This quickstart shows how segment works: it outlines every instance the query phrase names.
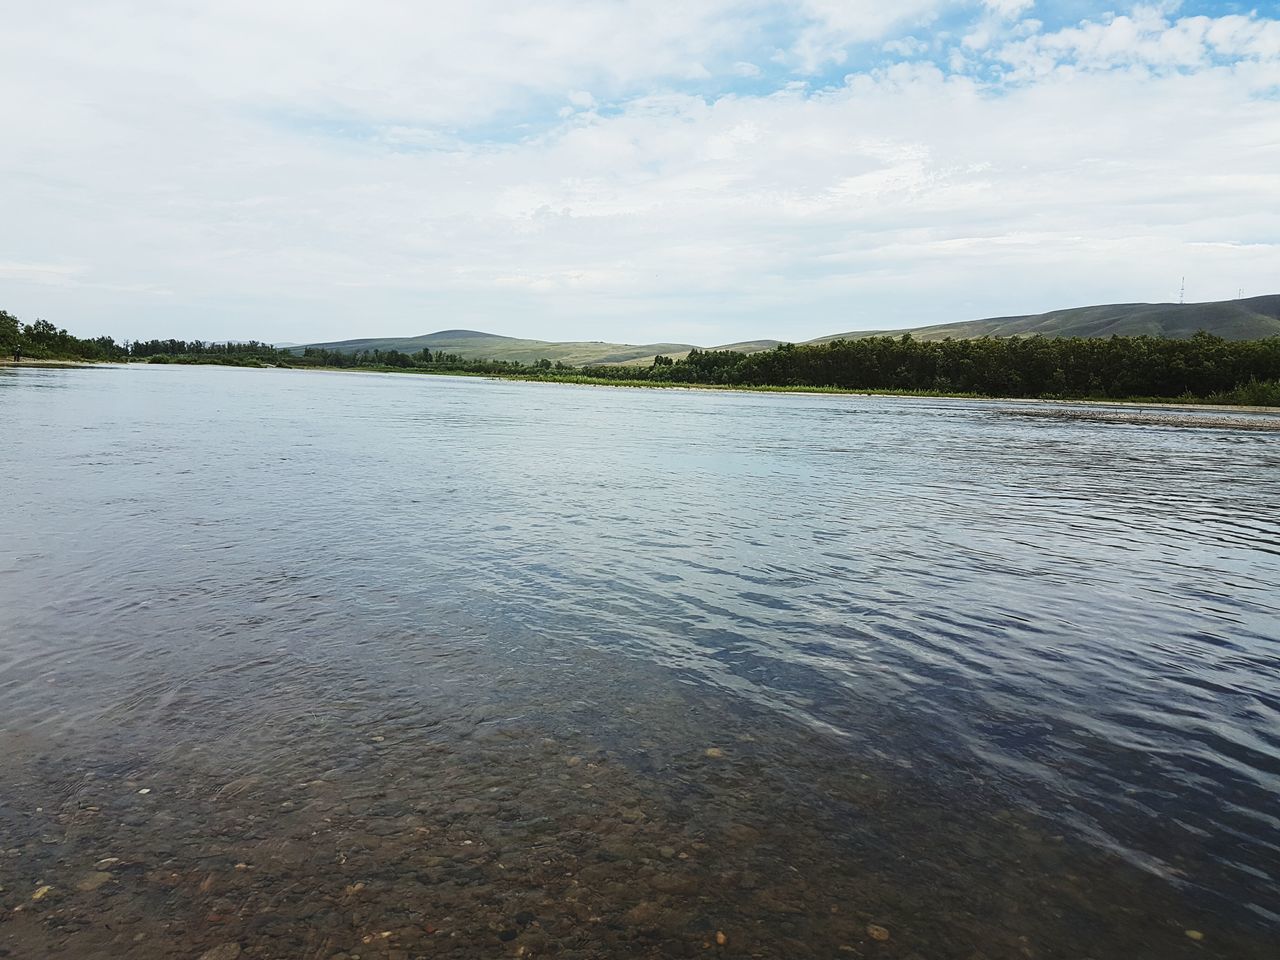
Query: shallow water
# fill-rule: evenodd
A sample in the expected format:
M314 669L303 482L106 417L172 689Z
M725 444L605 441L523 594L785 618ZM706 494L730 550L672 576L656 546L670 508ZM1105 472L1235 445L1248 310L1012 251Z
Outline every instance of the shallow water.
M213 947L250 957L622 956L901 957L1273 957L1280 942L1280 439L1276 434L1027 418L1000 403L632 390L394 375L134 367L0 372L0 957L197 957Z

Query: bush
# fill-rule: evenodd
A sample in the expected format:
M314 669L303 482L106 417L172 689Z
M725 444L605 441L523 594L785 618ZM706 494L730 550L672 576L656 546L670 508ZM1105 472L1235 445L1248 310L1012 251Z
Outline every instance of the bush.
M1280 380L1270 380L1262 381L1251 379L1233 390L1212 395L1209 399L1213 402L1238 405L1259 406L1280 406Z

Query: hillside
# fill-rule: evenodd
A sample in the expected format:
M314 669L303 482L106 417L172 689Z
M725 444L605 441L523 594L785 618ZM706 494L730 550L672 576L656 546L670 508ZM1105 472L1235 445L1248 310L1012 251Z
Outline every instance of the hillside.
M1044 335L1055 337L1098 337L1147 335L1183 339L1202 329L1230 340L1248 340L1280 335L1280 294L1245 299L1193 304L1116 304L1064 309L1036 315L995 318L904 329L855 331L816 338L811 343L911 333L916 339L931 340ZM649 366L657 354L681 360L695 347L689 344L657 343L637 345L602 342L558 342L515 338L467 330L447 330L430 334L404 338L366 338L308 345L346 353L377 349L414 353L426 348L472 359L517 360L528 364L544 358L574 366L610 364ZM752 353L777 347L779 340L757 340L704 348Z
M543 358L575 366L609 364L650 365L657 354L681 360L695 346L690 344L662 343L635 345L597 341L585 342L558 342L515 338L467 330L447 330L430 334L404 338L367 338L305 345L347 353L365 350L397 350L403 353L415 353L425 348L461 356L468 359L516 360L531 363ZM722 345L710 349L755 352L777 346L780 341L762 340ZM300 352L304 345L289 345L291 349Z
M719 351L732 351L744 353L754 353L775 348L783 342L778 340L765 339L761 340L738 342L700 349ZM661 351L663 355L673 360L684 359L693 347L689 346L684 346L678 350L672 349ZM655 355L647 355L622 362L625 366L647 366L652 364Z
M1190 304L1115 304L1064 309L1036 315L995 318L896 330L855 331L818 338L809 342L820 343L840 339L857 339L875 336L897 336L909 332L919 340L968 339L984 336L1017 336L1096 337L1148 335L1184 339L1201 329L1229 340L1248 340L1280 335L1280 293L1244 299Z
M346 353L364 350L397 350L404 353L414 353L426 348L472 359L489 359L531 363L543 358L575 366L623 363L640 359L650 362L658 354L684 356L693 345L664 343L633 345L603 342L555 342L514 338L467 330L447 330L421 336L402 338L366 338L307 345Z

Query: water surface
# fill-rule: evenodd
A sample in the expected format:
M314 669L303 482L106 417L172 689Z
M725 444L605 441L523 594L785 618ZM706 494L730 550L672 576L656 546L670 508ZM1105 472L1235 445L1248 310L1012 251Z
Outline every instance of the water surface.
M1280 436L1266 433L1031 419L1000 403L613 389L421 376L192 368L0 369L0 909L0 951L16 957L197 957L212 947L253 957L553 956L1273 957L1280 939Z

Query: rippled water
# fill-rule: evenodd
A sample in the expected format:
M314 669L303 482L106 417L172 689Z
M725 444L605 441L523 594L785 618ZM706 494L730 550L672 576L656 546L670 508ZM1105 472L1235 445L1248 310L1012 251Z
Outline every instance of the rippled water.
M599 956L1274 957L1280 915L1280 435L1022 418L1015 404L614 389L419 376L135 367L0 372L0 955L24 957L195 957L212 947L253 957Z

